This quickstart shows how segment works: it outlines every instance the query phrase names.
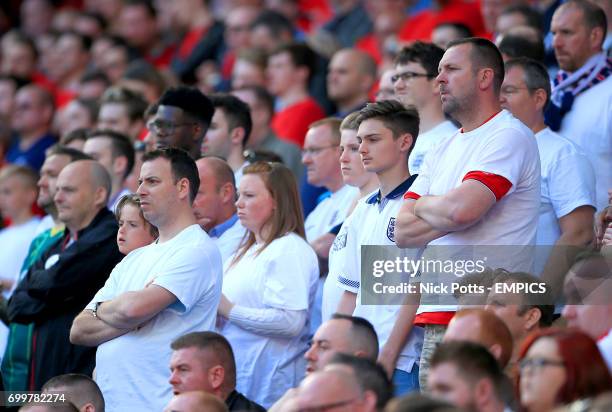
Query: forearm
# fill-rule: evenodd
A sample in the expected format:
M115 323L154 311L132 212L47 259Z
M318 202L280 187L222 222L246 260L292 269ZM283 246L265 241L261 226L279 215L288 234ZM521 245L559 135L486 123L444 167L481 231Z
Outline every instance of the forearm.
M356 294L345 290L342 295L337 309L337 313L342 314L348 315L352 315L355 309L356 305Z
M117 329L134 329L153 317L146 313L142 313L134 308L138 296L136 292L126 292L109 301L106 301L100 304L98 310L98 317L105 323Z
M434 230L449 232L461 230L469 226L472 222L461 222L457 219L456 206L445 196L423 196L416 201L414 211L415 216L421 219L429 225Z
M418 306L420 295L415 294L413 295L409 295L399 311L391 333L387 341L381 350L380 357L386 359L395 366L398 357L405 345L412 328Z
M74 319L70 332L70 340L73 344L85 346L97 346L124 334L130 331L130 329L120 329L112 326L93 316L93 312L90 310L84 310Z
M423 247L433 240L443 236L448 233L443 231L437 230L424 220L418 217L414 213L414 209L415 201L404 206L398 215L395 231L395 240L398 247L405 248L414 248Z
M238 305L234 305L230 311L229 316L229 321L253 333L268 336L286 338L290 338L298 335L302 330L305 324L307 316L307 310L302 310L298 311L294 310L287 310L275 308L250 308Z

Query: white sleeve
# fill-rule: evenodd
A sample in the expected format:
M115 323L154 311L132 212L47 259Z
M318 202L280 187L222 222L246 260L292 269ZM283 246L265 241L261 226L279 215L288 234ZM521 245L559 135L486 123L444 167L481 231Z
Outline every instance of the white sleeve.
M162 287L177 296L177 301L168 308L181 314L189 312L194 305L205 295L215 290L217 280L222 278L222 266L220 253L217 247L211 241L208 245L196 247L192 246L182 247L159 269L159 273L154 276L154 284Z
M243 306L235 305L229 313L229 320L239 326L248 331L261 335L267 336L288 338L296 336L301 332L306 322L307 314L307 310L288 310L273 308L250 308Z
M593 168L586 156L580 153L568 153L567 155L552 162L548 179L548 186L550 199L557 218L561 218L581 206L589 205L595 207L595 176Z
M487 174L500 176L506 179L511 185L510 189L503 195L507 195L515 191L519 182L523 177L524 171L530 169L531 163L535 161L539 162L537 147L534 137L526 134L520 130L512 128L504 128L494 132L496 138L492 138L482 148L476 161L469 164L466 176L461 177L463 181L470 173L477 172L483 172ZM491 190L497 195L496 190Z
M264 262L258 260L257 264L265 265L265 275L262 303L268 307L294 311L305 310L309 309L309 294L312 286L318 278L318 261L315 253L311 246L301 239L297 241L285 237L278 243L274 243L268 246L271 252Z
M356 227L360 221L361 210L365 206L362 199L349 217L345 221L332 246L336 254L334 258L334 262L330 262L330 275L335 276L338 286L342 289L357 294L360 287L360 246L357 240L358 231Z

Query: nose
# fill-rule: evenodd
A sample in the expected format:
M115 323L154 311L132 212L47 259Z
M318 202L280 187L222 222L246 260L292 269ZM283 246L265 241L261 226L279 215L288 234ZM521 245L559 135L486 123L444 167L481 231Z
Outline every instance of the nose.
M179 382L179 380L176 371L172 371L169 379L169 383L172 385L178 384Z
M302 157L302 163L306 165L312 163L312 155L308 152L303 152Z
M339 159L340 163L348 163L349 161L349 159L348 150L343 150L340 152L340 156Z
M359 148L358 150L360 154L360 155L364 156L363 155L368 153L367 146L367 145L365 142L365 140L361 140L363 141L359 144Z
M436 78L435 78L438 83L446 83L447 81L446 77L444 73L444 71L440 71Z
M500 95L500 104L505 104L507 103L507 99L505 93L501 92Z
M306 360L311 361L316 361L316 346L313 344L312 344L309 349L305 352L304 357Z
M242 198L242 196L239 196L235 203L235 206L238 208L243 208L244 206L244 202Z

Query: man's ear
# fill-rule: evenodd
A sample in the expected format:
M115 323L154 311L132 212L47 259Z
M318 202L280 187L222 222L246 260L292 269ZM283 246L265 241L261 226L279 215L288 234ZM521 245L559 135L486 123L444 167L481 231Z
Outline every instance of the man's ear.
M236 194L234 193L236 192L234 187L231 182L227 182L221 186L219 190L219 193L224 204L225 203L232 203L232 205L235 201Z
M189 180L185 177L180 179L179 179L177 183L177 187L179 192L179 199L189 198L190 194L190 184Z
M405 152L407 152L412 147L413 141L413 136L409 133L405 133L398 137L398 140L400 140L400 151Z
M478 85L480 89L481 90L485 90L491 87L492 87L494 80L494 73L493 69L489 68L484 68L480 70L479 70L477 75Z
M236 127L230 131L230 136L231 142L233 146L238 146L242 147L242 143L245 135L245 129L242 127Z
M484 378L478 381L475 386L473 391L476 405L479 409L483 405L487 403L487 401L491 398L494 391L492 382L488 379Z
M489 351L495 358L498 362L501 357L502 353L502 349L501 345L497 344L494 344L489 347L488 348Z
M541 89L536 89L533 93L533 98L535 99L536 107L537 110L540 111L544 110L547 100L547 94L545 90L540 88Z
M126 172L128 162L126 157L124 156L117 156L113 161L113 173L116 174L121 174L122 178L125 174L125 170ZM113 178L113 176L110 177Z
M102 206L102 207L106 206L107 198L110 197L110 192L109 194L105 187L100 186L96 188L94 195L94 204L98 206Z
M217 365L212 367L208 371L208 377L209 383L214 390L218 390L223 384L225 379L225 371L222 365Z
M533 307L526 311L527 312L523 315L525 319L525 330L528 331L532 331L539 323L542 316L540 309Z

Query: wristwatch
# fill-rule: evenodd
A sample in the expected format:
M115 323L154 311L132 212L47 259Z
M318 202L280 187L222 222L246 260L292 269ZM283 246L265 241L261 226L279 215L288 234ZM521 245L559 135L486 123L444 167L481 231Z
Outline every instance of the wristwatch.
M98 309L102 303L103 302L96 302L94 303L94 307L92 313L92 314L94 318L98 318L98 317L97 313Z

